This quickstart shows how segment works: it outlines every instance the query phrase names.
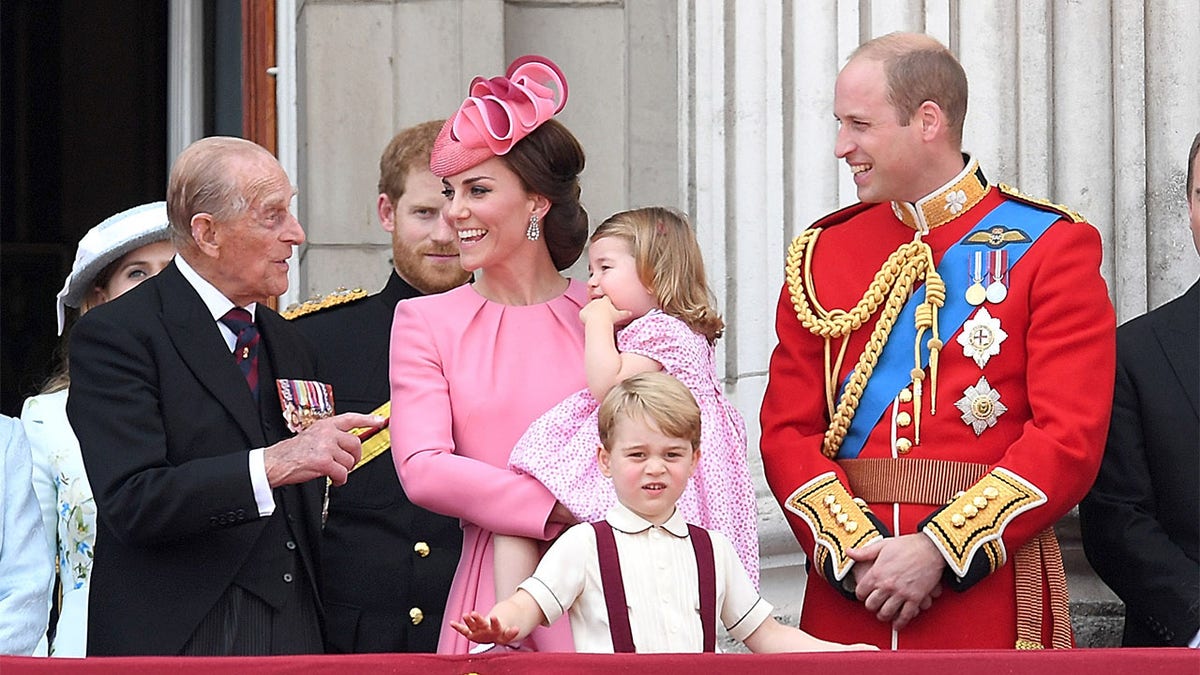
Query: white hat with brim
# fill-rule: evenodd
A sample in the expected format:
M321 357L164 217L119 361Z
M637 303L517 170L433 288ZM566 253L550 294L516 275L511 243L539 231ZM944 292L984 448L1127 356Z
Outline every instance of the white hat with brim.
M148 244L168 239L170 235L165 201L160 201L141 205L113 215L89 230L80 240L72 268L57 298L58 334L62 334L65 318L65 307L78 308L94 285L96 278L105 267L130 252Z

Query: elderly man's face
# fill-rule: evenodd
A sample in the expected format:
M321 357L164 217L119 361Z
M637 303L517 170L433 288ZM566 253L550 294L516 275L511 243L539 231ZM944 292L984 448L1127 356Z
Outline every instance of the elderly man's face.
M289 208L295 191L286 174L273 157L265 157L239 159L236 164L249 206L242 214L218 225L220 241L218 264L223 283L218 286L227 297L240 306L278 296L288 289L288 262L294 246L305 242L305 234Z

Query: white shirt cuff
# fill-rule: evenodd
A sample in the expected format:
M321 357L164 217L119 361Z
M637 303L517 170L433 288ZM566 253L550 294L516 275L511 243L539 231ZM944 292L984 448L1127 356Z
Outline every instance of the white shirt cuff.
M259 517L268 517L272 515L275 509L275 504L271 487L266 473L264 456L265 448L258 448L249 451L249 471L255 499L259 512Z
M1200 648L1200 631L1198 631L1188 643L1188 647L1193 648Z

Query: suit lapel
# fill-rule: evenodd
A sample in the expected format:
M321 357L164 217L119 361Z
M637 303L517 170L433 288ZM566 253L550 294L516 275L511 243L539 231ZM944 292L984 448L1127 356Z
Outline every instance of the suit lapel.
M258 414L258 408L243 377L204 302L172 262L157 276L163 295L162 314L164 326L180 357L195 377L229 413L254 445L265 445L265 440Z
M1153 329L1160 345L1191 405L1192 409L1200 418L1200 333L1200 282L1196 282L1179 300L1171 303L1171 311L1160 313L1160 320L1154 323Z

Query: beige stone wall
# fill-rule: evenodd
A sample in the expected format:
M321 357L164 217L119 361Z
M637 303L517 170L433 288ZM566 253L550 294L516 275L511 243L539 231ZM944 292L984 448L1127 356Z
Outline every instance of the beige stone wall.
M308 0L300 4L296 21L299 210L310 239L301 254L300 297L342 286L380 287L388 274L389 240L379 227L374 211L379 154L394 133L408 125L450 114L460 105L471 77L500 75L512 59L527 52L545 54L559 64L568 77L570 97L559 119L578 135L589 156L583 179L583 201L594 223L626 206L659 203L681 206L678 171L676 1L644 0L632 3L597 1L404 0L373 2Z

